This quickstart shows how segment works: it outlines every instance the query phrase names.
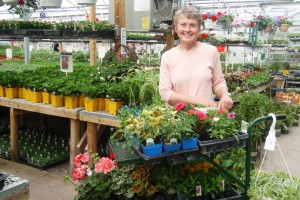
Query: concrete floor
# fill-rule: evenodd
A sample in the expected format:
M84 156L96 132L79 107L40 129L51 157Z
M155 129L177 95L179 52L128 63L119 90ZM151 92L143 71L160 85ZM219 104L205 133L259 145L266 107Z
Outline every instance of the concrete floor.
M282 152L283 156L282 158L282 156L279 149L277 145L275 147L275 151L268 151L266 155L266 157L263 163L262 169L265 171L269 171L273 169L276 169L288 172L288 171L283 159L284 158L290 171L293 176L300 178L300 161L299 157L300 153L300 126L296 127L290 127L289 130L289 134L281 134L280 137L277 137L277 142Z
M30 196L30 200L73 200L76 193L72 184L64 181L63 177L67 173L68 167L68 162L45 171L30 167L26 165L21 164L2 159L0 159L0 170L4 171L27 180L29 181ZM299 169L300 162L299 158L300 150L300 127L290 127L289 134L278 137L277 136L277 140L285 158L292 175L300 178L300 167ZM266 171L274 169L279 169L285 171L287 171L280 153L278 147L276 147L275 151L268 153L265 161L264 161L262 169Z

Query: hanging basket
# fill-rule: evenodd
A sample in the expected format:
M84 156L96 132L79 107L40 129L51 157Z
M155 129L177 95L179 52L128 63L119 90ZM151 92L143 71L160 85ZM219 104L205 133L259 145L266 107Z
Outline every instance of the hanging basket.
M60 8L62 3L62 0L50 0L52 1L48 0L40 0L40 5L41 7L50 8Z
M271 32L272 31L272 27L270 26L268 26L265 28L265 32Z
M279 27L279 31L282 32L287 32L289 27L289 25L287 24L281 24Z
M105 66L111 61L112 61L117 52L119 48L123 48L126 53L126 57L127 55L130 60L130 61L135 62L138 60L138 56L137 56L135 51L132 47L124 45L119 45L111 48L107 51L102 61L102 65Z
M18 0L2 0L3 2L3 4L10 5L17 5L18 4Z
M78 6L79 5L89 5L96 4L97 0L76 0Z

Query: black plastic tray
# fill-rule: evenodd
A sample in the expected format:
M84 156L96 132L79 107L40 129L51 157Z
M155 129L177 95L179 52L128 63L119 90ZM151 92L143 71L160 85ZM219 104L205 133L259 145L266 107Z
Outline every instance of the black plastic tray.
M28 159L22 156L20 156L21 161L23 161L23 163L32 167L34 167L42 170L47 169L66 162L69 161L69 157L63 158L65 159L58 160L54 162L44 165L40 165L36 163L31 163L33 162L28 161Z
M216 152L220 152L232 149L234 148L243 147L245 146L248 138L248 134L247 133L239 132L238 135L238 141L235 137L231 137L222 139L216 139L204 141L199 141L200 151L203 154L208 154Z
M9 175L4 173L0 173L0 192L2 190L4 186L5 180Z

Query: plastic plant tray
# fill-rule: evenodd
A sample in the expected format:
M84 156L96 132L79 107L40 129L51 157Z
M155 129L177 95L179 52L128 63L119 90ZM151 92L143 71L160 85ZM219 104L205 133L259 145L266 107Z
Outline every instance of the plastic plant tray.
M231 137L222 139L216 139L204 141L199 141L200 151L203 154L207 154L229 150L234 148L243 147L245 146L248 138L248 133L238 132L238 141L235 137Z
M186 156L199 151L199 147L197 146L196 148L183 150L178 151L174 152L164 152L161 154L154 156L146 156L138 146L133 145L136 151L140 156L141 157L145 160L156 160L164 158L180 156Z
M113 153L115 157L115 160L120 164L128 164L140 162L144 161L140 158L140 157L138 153L129 145L127 141L124 141L116 143L115 143L111 141L109 142L109 146Z

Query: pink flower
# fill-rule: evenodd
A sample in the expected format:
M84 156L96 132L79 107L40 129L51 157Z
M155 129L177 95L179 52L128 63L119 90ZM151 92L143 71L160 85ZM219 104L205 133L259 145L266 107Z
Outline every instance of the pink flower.
M90 154L89 153L85 153L81 156L81 160L80 158L81 162L86 163L87 163L90 157Z
M227 117L230 119L234 119L235 117L235 113L233 112L229 113L228 113Z
M225 111L222 109L221 109L219 110L219 114L221 114Z
M77 167L79 168L75 168L72 174L73 181L76 183L79 181L77 180L83 180L84 178L84 176L86 172L86 167Z
M196 111L192 109L190 110L188 110L187 113L191 115L197 114L196 113Z
M186 104L182 102L180 102L176 104L176 111L180 111L184 108Z
M97 173L104 172L102 173L106 174L111 171L114 167L114 164L112 160L106 157L102 157L95 165L95 172Z
M81 159L82 155L80 154L76 156L75 155L74 162L75 167L80 167L81 165Z
M205 120L206 118L206 114L204 112L200 111L198 111L197 114L199 120Z

